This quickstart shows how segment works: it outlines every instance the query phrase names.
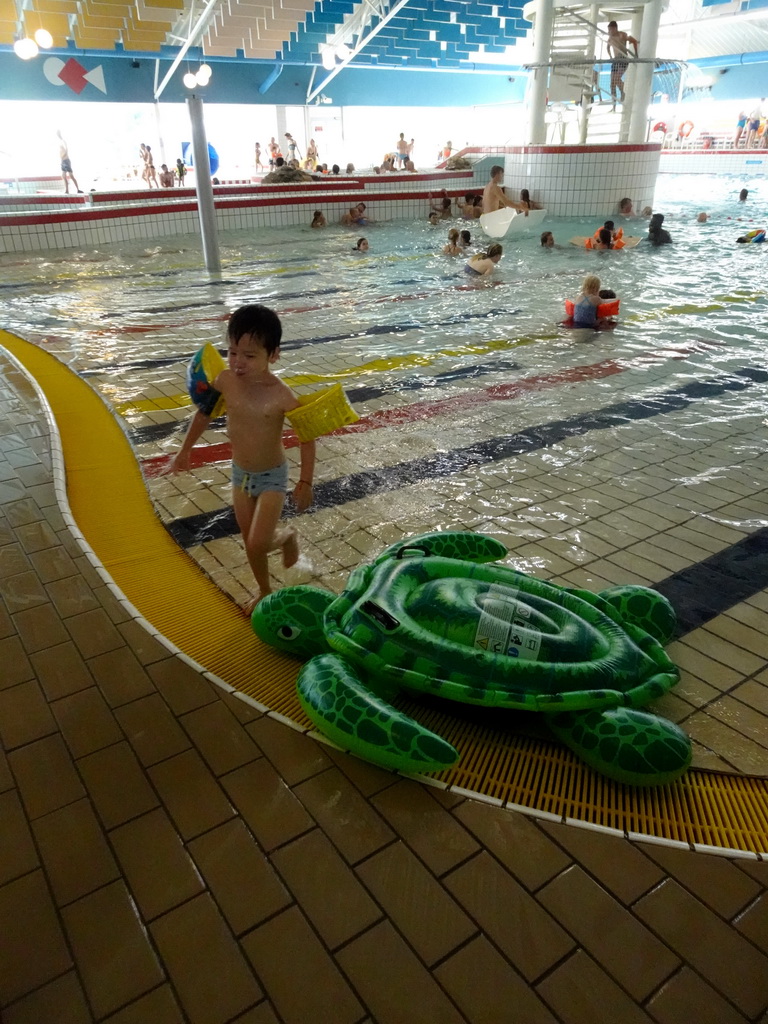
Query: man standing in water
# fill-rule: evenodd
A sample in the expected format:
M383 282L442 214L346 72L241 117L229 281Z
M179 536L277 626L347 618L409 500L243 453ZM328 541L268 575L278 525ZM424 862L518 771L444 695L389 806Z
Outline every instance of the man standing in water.
M482 201L482 210L483 214L493 213L505 207L509 207L519 210L521 205L507 198L501 185L504 173L504 168L498 164L491 168L491 179L484 189Z
M60 150L61 172L65 187L65 193L69 195L69 179L73 182L76 190L78 194L83 194L73 174L71 162L68 153L68 147L59 130L57 134L60 141L59 152Z
M628 67L629 45L633 46L635 59L638 55L638 40L627 33L619 30L616 21L610 21L608 25L607 51L612 60L610 76L610 90L613 103L612 110L616 111L617 91L623 104L625 100L623 77Z

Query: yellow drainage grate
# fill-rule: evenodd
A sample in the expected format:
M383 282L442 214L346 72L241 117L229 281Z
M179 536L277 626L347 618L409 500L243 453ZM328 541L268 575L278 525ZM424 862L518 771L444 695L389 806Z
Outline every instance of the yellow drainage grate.
M296 662L257 642L243 614L172 540L154 512L132 449L109 408L86 383L41 348L0 331L0 341L27 369L45 392L61 432L71 512L88 544L130 602L163 635L212 674L305 729L312 728L295 695ZM398 704L454 744L463 756L456 767L434 776L443 784L461 788L497 801L632 834L648 835L692 844L763 853L768 851L768 779L695 770L671 786L646 790L622 786L593 773L564 748L537 737L513 735L478 716L466 720L440 708L403 698Z

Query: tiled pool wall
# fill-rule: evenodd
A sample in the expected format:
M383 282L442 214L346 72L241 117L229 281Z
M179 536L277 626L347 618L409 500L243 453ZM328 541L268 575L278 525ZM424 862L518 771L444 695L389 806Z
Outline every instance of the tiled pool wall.
M307 225L315 209L321 208L329 222L339 221L350 205L364 201L372 220L415 220L427 217L432 203L445 190L451 197L482 189L489 179L490 167L499 162L505 166L504 183L513 197L524 187L555 216L598 216L614 210L619 199L629 195L636 209L652 204L658 173L762 174L768 163L768 151L662 151L658 144L618 146L535 146L473 151L474 167L466 171L343 177L293 185L225 184L215 189L217 224L221 230ZM51 194L51 179L40 179L41 192L0 196L0 252L25 252L71 248L200 232L194 188L147 191L103 191L80 195Z
M652 205L661 149L659 144L636 145L532 146L506 149L504 183L510 195L517 195L522 187L529 188L532 200L542 203L553 216L584 216L601 215L614 210L622 197L630 197L636 209Z
M0 252L26 252L77 247L132 240L155 239L170 235L198 233L199 225L194 189L171 189L151 192L135 191L94 193L83 196L61 196L53 204L49 195L0 197ZM321 209L329 222L338 222L351 205L363 201L372 220L425 220L433 203L445 192L453 198L475 187L475 176L471 171L441 172L384 178L379 176L349 178L288 185L221 186L215 189L216 220L219 230L308 225L315 209Z
M659 169L661 173L675 173L717 175L740 175L746 178L765 174L768 167L768 150L734 150L712 150L686 151L666 150L662 152Z

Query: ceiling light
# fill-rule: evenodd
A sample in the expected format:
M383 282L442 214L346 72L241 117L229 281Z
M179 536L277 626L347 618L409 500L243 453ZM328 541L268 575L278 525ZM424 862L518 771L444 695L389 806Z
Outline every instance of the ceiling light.
M191 72L188 71L183 78L183 84L189 89L193 89L198 84L196 76Z
M47 49L53 45L53 38L50 32L44 28L40 28L35 31L34 38L40 48Z
M28 60L37 56L39 51L38 44L32 39L27 37L16 40L13 47L14 51L19 58L23 60Z
M351 57L352 53L351 49L344 43L337 45L335 51L335 55L340 61L344 61Z
M325 70L331 71L335 66L335 57L333 48L327 46L322 48L320 52L322 64Z
M212 68L206 63L202 63L198 69L196 76L198 80L201 84L207 84L212 75Z

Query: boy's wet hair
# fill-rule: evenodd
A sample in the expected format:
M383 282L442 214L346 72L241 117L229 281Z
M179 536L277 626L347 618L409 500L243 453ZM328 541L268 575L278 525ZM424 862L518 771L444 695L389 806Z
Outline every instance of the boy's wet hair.
M257 340L270 356L279 349L282 335L282 326L278 315L272 310L262 305L253 304L240 307L231 315L228 325L227 336L230 343L237 344L244 336L250 336Z

